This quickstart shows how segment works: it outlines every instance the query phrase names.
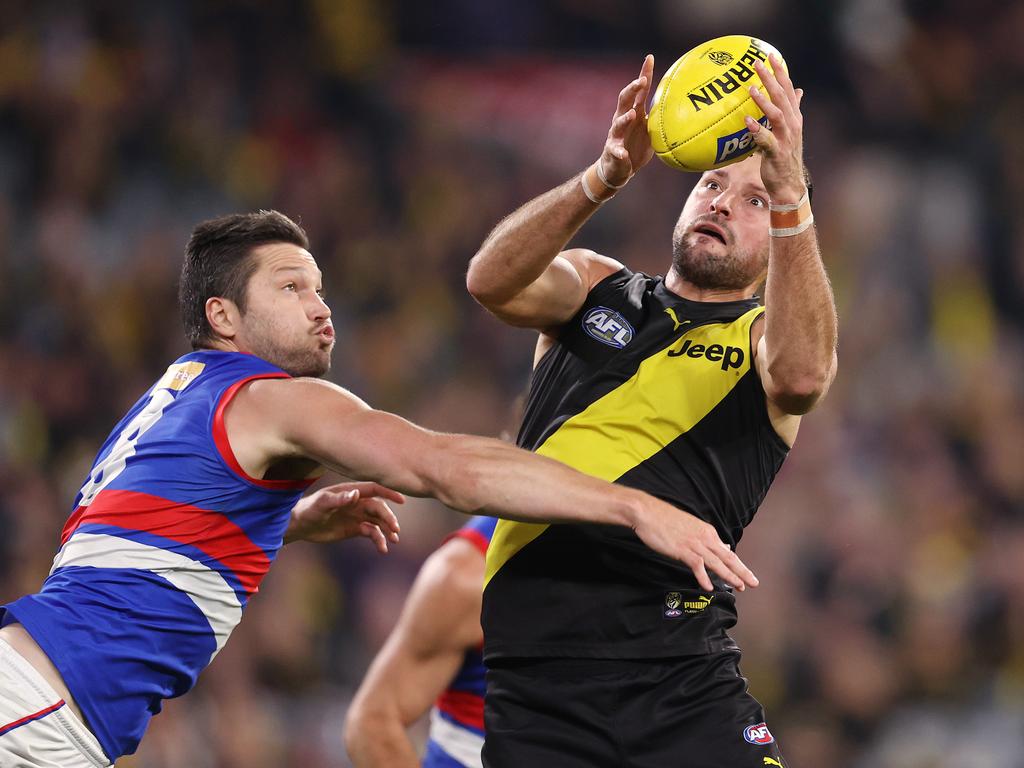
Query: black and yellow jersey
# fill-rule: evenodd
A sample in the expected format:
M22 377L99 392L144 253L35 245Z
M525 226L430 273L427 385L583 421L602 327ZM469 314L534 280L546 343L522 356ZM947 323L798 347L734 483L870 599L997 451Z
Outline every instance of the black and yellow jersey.
M789 450L770 423L764 390L752 363L751 326L763 311L756 299L720 303L688 301L668 291L662 279L623 269L597 284L534 371L518 445L556 459L592 475L646 491L713 524L724 541L734 548L764 497ZM727 631L736 621L733 592L717 579L714 593L703 593L688 567L652 552L626 527L585 524L540 525L500 520L488 550L482 611L487 660L536 657L642 658L699 654L735 647Z

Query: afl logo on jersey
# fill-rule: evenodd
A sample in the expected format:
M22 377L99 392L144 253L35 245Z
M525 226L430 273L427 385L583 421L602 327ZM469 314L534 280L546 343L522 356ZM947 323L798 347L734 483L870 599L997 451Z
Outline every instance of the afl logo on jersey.
M627 320L619 313L611 309L599 306L592 309L584 316L582 322L584 330L593 338L603 343L618 349L624 348L632 339L634 335L634 330Z
M763 722L758 724L749 726L744 730L743 734L746 741L752 744L761 745L766 745L774 742L774 738L770 732L766 724Z

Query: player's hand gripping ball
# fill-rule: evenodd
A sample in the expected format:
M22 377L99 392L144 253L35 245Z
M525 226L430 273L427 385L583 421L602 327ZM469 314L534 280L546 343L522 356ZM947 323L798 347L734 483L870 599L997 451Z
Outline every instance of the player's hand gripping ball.
M649 113L647 124L652 146L656 155L669 166L686 171L704 171L724 166L745 159L755 150L755 144L745 124L747 114L770 129L767 118L750 96L750 85L764 90L753 64L759 60L770 69L768 54L774 54L782 61L781 54L770 44L750 36L733 35L714 39L690 50L671 66L658 85Z

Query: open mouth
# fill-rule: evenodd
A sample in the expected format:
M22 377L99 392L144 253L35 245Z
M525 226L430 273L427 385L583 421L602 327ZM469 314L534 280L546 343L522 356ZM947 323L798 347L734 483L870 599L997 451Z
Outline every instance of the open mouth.
M726 245L726 241L724 231L716 225L708 223L703 223L696 226L693 231L696 233L705 235L722 243Z

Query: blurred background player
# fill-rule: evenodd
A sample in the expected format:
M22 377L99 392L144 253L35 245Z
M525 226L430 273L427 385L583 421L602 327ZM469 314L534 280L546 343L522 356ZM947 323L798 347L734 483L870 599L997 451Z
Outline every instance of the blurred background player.
M486 551L497 520L479 516L458 530L427 560L418 575L394 630L374 661L350 708L346 725L346 745L356 768L413 768L421 764L406 729L430 710L430 731L422 762L423 768L480 768L482 760L485 672L482 656L483 636L479 620Z
M370 496L404 500L392 487L417 496L432 495L455 509L515 515L518 519L584 519L628 526L673 557L693 562L705 546L693 526L664 503L639 492L614 487L496 440L430 432L390 414L373 410L346 390L320 379L330 368L336 333L305 231L278 211L223 216L197 225L187 245L180 280L181 319L193 351L176 360L115 427L97 455L62 532L59 550L42 588L0 608L5 680L0 692L6 719L0 723L0 762L11 768L74 768L105 765L134 750L163 701L186 693L228 640L286 537L340 538L327 521L309 527L293 513L304 491L329 467L343 476L381 482L355 487ZM384 547L383 532L397 536L397 520L386 505L371 498L357 508ZM718 564L722 577L740 586L755 579L734 555Z
M746 160L702 175L686 200L672 236L672 262L664 278L635 273L613 259L582 248L564 250L576 231L653 157L645 119L655 62L648 55L637 78L621 91L602 156L581 174L521 207L497 225L470 264L466 285L477 300L508 324L539 330L534 373L518 444L612 482L646 490L715 526L707 534L735 549L796 439L800 419L824 398L836 373L837 318L832 293L818 249L803 158L801 97L775 57L769 57L777 79L759 62L755 65L765 87L751 94L771 122L771 132L747 118L758 152ZM630 532L592 525L539 525L500 520L488 551L483 607L487 675L485 764L486 768L628 766L654 768L681 760L693 767L782 765L779 748L738 670L739 649L727 632L737 621L732 588L706 574L699 562L691 572L642 549ZM702 553L707 566L717 566L718 550ZM765 283L764 307L755 292Z

